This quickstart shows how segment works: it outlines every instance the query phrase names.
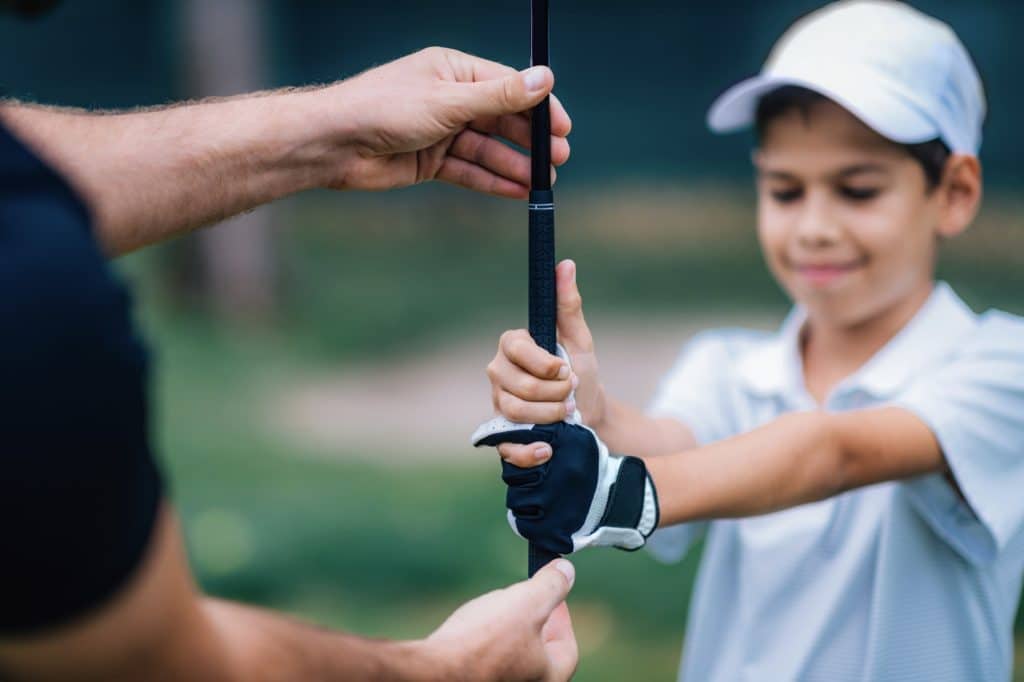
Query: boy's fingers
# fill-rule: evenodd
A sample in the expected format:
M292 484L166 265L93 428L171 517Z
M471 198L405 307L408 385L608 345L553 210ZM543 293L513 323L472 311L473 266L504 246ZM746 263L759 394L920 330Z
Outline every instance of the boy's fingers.
M524 400L535 402L544 402L563 401L569 398L573 385L572 377L562 380L552 380L540 379L526 372L521 368L513 363L505 356L499 353L487 367L487 373L493 387L507 391Z
M549 460L553 454L550 444L542 442L536 442L531 444L524 444L504 443L497 446L498 453L503 460L521 468L528 468L540 465Z
M582 305L582 298L579 292L576 281L576 264L571 259L560 262L556 269L557 309L559 338L562 344L570 354L577 352L587 353L593 351L593 342L591 334L583 316Z
M505 332L499 342L499 352L507 357L513 363L531 375L543 379L568 379L570 372L568 364L563 360L539 347L526 330L521 329Z
M569 408L575 409L575 405L564 402L527 402L506 391L501 390L497 398L498 410L501 415L510 420L522 424L547 424L559 422L567 418L572 412Z

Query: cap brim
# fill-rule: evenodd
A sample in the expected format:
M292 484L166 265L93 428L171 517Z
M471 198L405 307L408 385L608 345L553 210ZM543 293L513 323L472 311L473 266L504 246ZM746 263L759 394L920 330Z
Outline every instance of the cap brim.
M762 97L779 88L787 86L799 86L819 93L840 105L882 136L895 142L909 144L924 142L941 136L937 127L906 99L888 94L885 85L875 80L872 87L853 94L847 94L808 80L772 74L762 74L743 81L730 88L715 100L708 112L707 123L710 129L717 133L730 133L749 127L754 123L758 104ZM852 75L847 80L853 83L861 82Z

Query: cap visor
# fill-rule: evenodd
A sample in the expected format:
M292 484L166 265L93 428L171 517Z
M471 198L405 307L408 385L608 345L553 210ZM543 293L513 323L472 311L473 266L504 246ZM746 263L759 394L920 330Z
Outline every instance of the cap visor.
M729 133L748 127L754 123L758 103L763 96L783 86L798 86L817 92L842 106L868 126L891 141L907 144L927 141L940 136L940 130L907 99L893 93L884 82L874 79L871 87L865 88L859 85L863 80L852 74L845 78L836 78L836 83L849 82L856 91L845 94L837 89L804 79L768 74L762 74L743 81L730 88L716 99L709 110L707 121L709 128L716 133Z

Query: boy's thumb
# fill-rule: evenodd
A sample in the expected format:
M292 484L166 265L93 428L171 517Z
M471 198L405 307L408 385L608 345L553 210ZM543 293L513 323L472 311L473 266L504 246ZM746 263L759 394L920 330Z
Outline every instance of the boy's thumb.
M500 78L466 84L462 88L466 98L463 104L467 112L474 118L486 116L498 116L523 112L528 110L537 104L551 92L554 82L553 74L548 67L538 66Z
M565 260L556 267L557 307L557 319L560 341L569 353L578 352L590 352L593 347L592 337L583 315L582 306L582 300L576 281L576 264L571 260Z

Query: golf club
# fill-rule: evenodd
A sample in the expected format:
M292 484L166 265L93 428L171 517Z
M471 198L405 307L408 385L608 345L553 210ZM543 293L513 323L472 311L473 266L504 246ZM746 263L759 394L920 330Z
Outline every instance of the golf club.
M536 343L553 355L556 351L556 317L554 208L551 181L550 108L549 97L545 97L531 112L531 190L529 196L529 331ZM548 0L532 0L531 66L549 66ZM529 549L529 571L530 576L557 556L530 543Z

